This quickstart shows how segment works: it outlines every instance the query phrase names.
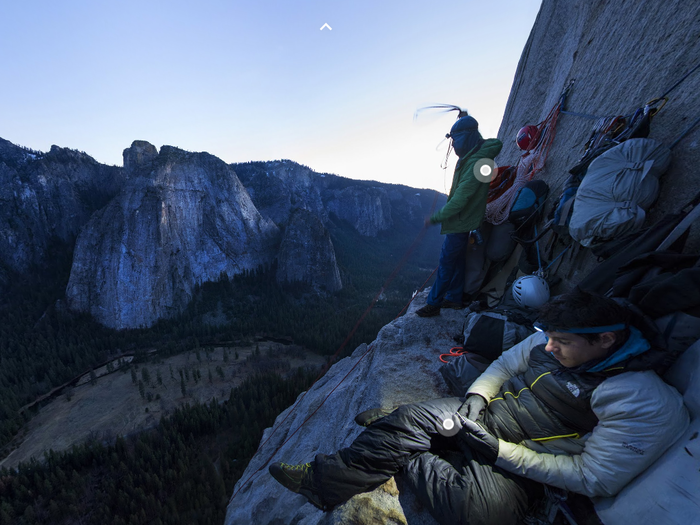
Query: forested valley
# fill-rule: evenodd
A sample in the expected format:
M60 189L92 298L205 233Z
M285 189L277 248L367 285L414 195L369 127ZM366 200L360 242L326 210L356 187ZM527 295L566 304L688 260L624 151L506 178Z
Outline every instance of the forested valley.
M257 334L283 338L328 358L338 349L408 249L407 236L387 232L374 238L362 237L339 220L331 232L345 288L336 294L313 294L303 284L277 285L274 266L197 287L191 304L179 316L159 322L151 328L115 331L101 326L89 316L69 312L62 301L71 266L72 244L55 243L50 263L14 279L0 305L0 459L11 451L18 434L42 404L22 409L41 396L117 356L133 354L132 367L151 359L181 353L202 345L250 341ZM185 405L161 420L157 428L110 442L93 439L64 452L51 452L13 469L0 469L0 524L69 523L221 523L234 486L255 451L265 429L319 375L319 370L299 369L280 374L261 371L230 392L228 399L215 399L205 404ZM338 357L348 356L361 342L371 343L380 328L392 320L429 275L437 260L438 247L431 244L421 246L410 256Z

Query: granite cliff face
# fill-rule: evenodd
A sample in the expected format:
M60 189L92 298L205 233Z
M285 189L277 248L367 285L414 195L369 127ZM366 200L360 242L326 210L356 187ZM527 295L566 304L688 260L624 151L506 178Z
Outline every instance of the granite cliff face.
M316 453L331 453L349 444L362 430L353 423L353 417L364 409L409 403L447 395L442 378L437 373L437 354L446 352L454 344L449 336L460 332L464 321L463 313L443 310L438 318L422 319L413 313L424 304L425 292L403 317L382 328L368 355L363 345L350 357L336 363L318 383L278 418L276 425L265 431L261 447L237 485L227 511L226 525L250 523L279 524L432 524L436 523L417 505L409 490L403 490L400 477L384 486L368 494L359 494L330 513L318 511L303 498L280 487L267 472L267 462L303 463L312 459ZM634 2L543 0L540 12L521 57L498 136L505 146L496 161L500 165L516 164L520 153L512 138L523 125L542 122L571 79L576 79L566 109L595 116L627 115L651 99L662 95L696 64L700 53L700 18L697 10L678 0L662 3L646 0ZM672 166L661 181L661 194L647 221L651 221L689 201L700 189L697 167L700 162L700 126L674 148ZM537 176L549 182L551 195L547 207L555 205L571 167L578 161L596 120L562 113L545 169ZM670 143L698 117L697 95L700 90L700 69L669 94L669 104L653 119L650 137ZM596 259L587 249L568 255L557 273L563 280L562 290L568 288L594 267ZM696 224L691 231L686 251L690 252L699 247L700 231ZM297 432L303 421L323 402L321 409ZM611 503L605 499L596 502L598 511ZM338 389L326 399L330 392L349 373Z
M53 146L47 154L22 148L0 138L0 286L11 273L24 273L29 266L41 263L52 254L47 253L53 238L70 243L93 213L100 208L119 191L125 180L124 174L120 168L102 165L83 152Z
M266 444L259 449L234 489L235 497L230 500L225 525L267 524L380 525L436 525L435 521L421 506L408 489L404 490L400 478L389 482L370 493L358 495L328 514L307 503L305 498L281 487L268 473L265 463L268 459L295 464L311 461L317 453L329 454L350 444L362 429L353 422L355 415L372 407L392 408L406 403L450 396L438 369L441 364L437 357L455 344L451 336L461 332L464 318L462 311L444 310L439 317L425 319L415 315L415 310L425 304L426 292L418 296L405 315L383 328L369 349L366 344L359 346L352 355L336 363L306 394L302 394L295 404L278 416L274 426L265 431L262 442ZM303 423L320 405L320 409L307 423Z
M273 222L259 214L233 170L222 161L206 153L190 153L165 145L156 156L154 147L147 143L137 142L124 152L125 169L130 181L109 204L94 215L78 237L70 279L66 292L68 303L72 309L91 313L101 323L114 328L149 326L159 318L174 315L188 303L196 283L216 280L223 274L231 276L273 261L280 232Z
M304 209L314 214L325 225L328 220L328 215L321 197L324 174L317 174L307 167L287 160L279 161L242 163L232 165L241 181L247 189L255 205L262 215L272 220L281 227L285 226L294 210L299 209Z
M285 225L291 214L296 208L303 208L315 214L326 225L329 219L329 214L347 222L362 235L375 237L378 233L388 230L393 224L391 199L405 202L413 213L421 209L420 201L408 198L416 191L404 187L402 192L392 186L363 181L353 181L329 174L318 174L306 167L289 161L279 161L236 164L235 169L241 180L248 189L253 200L262 214L274 220L277 225Z
M310 284L317 291L324 290L332 292L342 289L342 283L339 270L336 262L335 251L329 233L318 218L312 213L303 209L298 209L291 213L278 254L278 266L276 278L279 283L294 282L301 282Z
M697 65L700 54L700 15L697 7L678 0L661 3L648 0L633 2L544 0L520 60L499 132L505 146L497 160L500 165L514 164L520 153L514 140L517 131L526 124L536 124L544 119L570 81L575 80L566 103L566 110L593 116L629 115L649 101L664 94ZM661 190L657 201L648 214L645 225L651 224L667 213L678 210L700 191L700 178L697 167L700 163L700 125L673 149L671 166L660 179ZM537 176L551 185L546 214L557 203L570 169L580 158L597 120L570 114L561 114L557 123L556 134L545 168ZM700 70L697 70L668 94L669 101L652 120L650 138L670 144L700 116L697 104L697 94L700 90ZM576 284L599 263L589 250L580 250L575 257L566 257L559 273L567 288ZM697 224L691 229L687 247L688 252L700 250L700 228Z
M392 237L414 236L422 217L429 213L434 192L417 193L413 188L345 179L331 174L321 174L288 160L230 165L208 154L187 152L166 145L159 151L149 142L136 141L124 151L124 168L101 165L84 153L54 146L48 154L30 150L0 140L0 289L14 275L25 273L30 266L51 260L48 251L54 238L75 245L72 268L65 299L72 310L91 313L99 322L116 329L149 326L158 320L177 314L190 301L195 285L277 262L277 281L304 283L315 292L332 292L343 288L330 230L349 228L363 236L374 236L390 230L398 219L403 231L392 231Z
M335 213L339 218L347 221L360 233L367 236L375 236L380 232L388 229L392 226L391 203L386 190L373 187L367 188L349 187L341 190L329 191L327 205L329 212Z

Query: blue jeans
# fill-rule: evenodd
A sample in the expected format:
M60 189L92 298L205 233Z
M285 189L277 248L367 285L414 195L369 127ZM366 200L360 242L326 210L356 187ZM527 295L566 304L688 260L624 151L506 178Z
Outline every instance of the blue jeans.
M470 232L465 233L447 234L442 247L436 280L428 296L427 303L434 306L439 306L445 300L461 304L465 280L466 251L468 246Z

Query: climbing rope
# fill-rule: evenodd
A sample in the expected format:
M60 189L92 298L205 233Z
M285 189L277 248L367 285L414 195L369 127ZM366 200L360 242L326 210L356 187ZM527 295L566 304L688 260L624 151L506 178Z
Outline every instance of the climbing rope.
M486 204L485 220L494 225L502 224L507 220L512 204L521 188L543 169L549 154L554 137L557 120L573 82L573 80L564 90L557 103L550 111L546 118L537 125L538 133L532 140L537 142L534 148L523 153L518 162L515 182L497 198Z
M439 355L439 360L444 363L449 363L444 357L459 357L468 353L463 347L451 347L448 353Z

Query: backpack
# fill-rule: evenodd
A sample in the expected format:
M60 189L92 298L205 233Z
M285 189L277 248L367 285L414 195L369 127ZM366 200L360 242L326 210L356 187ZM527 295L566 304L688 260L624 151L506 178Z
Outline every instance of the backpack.
M509 283L498 305L494 308L482 310L472 307L472 311L467 316L463 331L463 349L466 353L441 366L439 370L453 395L462 396L466 393L472 382L496 359L505 351L534 333L533 323L537 316L537 310L519 307L512 296L512 285L517 268L509 278Z
M464 351L481 356L490 362L498 358L503 352L523 340L534 332L532 325L518 323L510 319L505 313L495 310L479 312L471 312L467 317L463 332L464 336L463 347Z

